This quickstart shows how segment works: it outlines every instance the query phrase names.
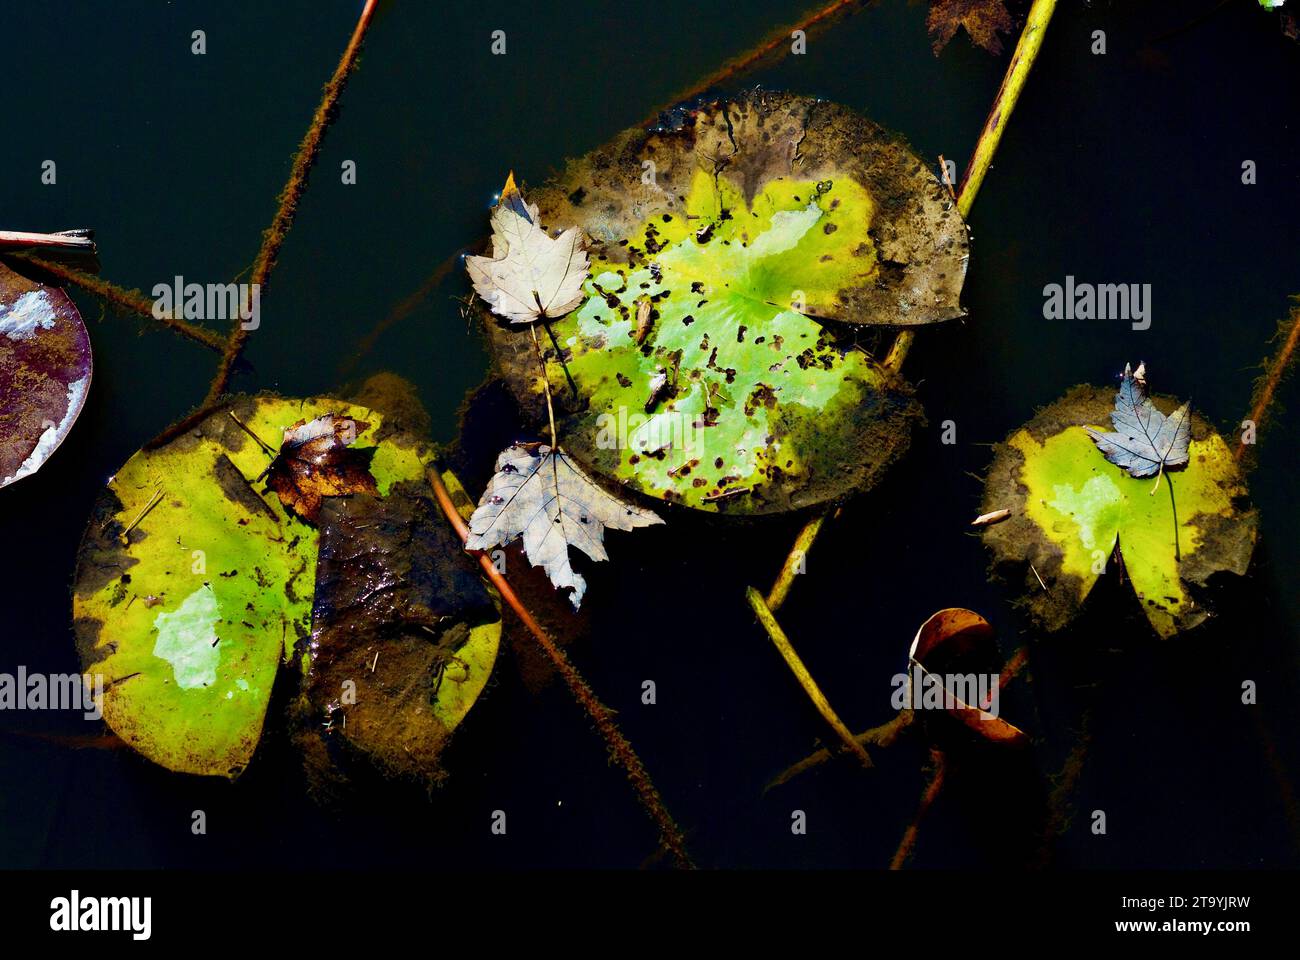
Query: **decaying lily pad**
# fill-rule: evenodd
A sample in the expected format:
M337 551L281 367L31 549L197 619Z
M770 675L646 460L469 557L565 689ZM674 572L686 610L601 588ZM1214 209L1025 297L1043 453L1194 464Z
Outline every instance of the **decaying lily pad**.
M30 280L0 263L0 488L37 471L69 433L84 404L92 376L92 355L88 333L74 304L61 289Z
M327 749L338 746L365 757L386 774L429 781L439 777L438 759L445 742L480 694L493 666L501 633L501 617L470 558L422 484L400 484L385 497L363 495L325 499L319 518L321 532L312 622L311 661L302 693L308 729L325 740Z
M164 446L139 451L120 469L98 501L79 551L73 598L74 620L84 671L104 675L103 717L115 733L148 758L173 770L200 774L234 776L243 770L258 743L272 686L281 660L293 659L306 668L317 551L317 530L286 513L278 498L256 482L271 458L236 421L263 440L278 438L292 423L333 413L368 425L356 438L357 447L374 449L368 465L382 497L401 481L419 481L432 450L423 442L397 434L378 441L385 420L380 412L330 399L294 400L264 395L239 399Z
M757 515L813 505L870 485L905 448L920 411L907 385L877 364L864 348L888 344L865 329L922 326L958 316L967 255L967 229L945 190L917 157L869 121L838 105L759 90L737 100L703 105L677 129L631 130L567 167L555 181L526 193L548 231L580 225L590 238L591 272L583 305L563 319L548 322L564 356L558 359L546 335L547 373L558 408L561 445L592 471L650 496L703 509ZM512 329L479 307L497 364L528 417L545 422L545 402L531 330Z
M1136 478L1107 461L1085 429L1107 430L1114 405L1114 391L1079 385L996 446L985 489L983 511L1010 508L1010 519L982 529L983 538L993 553L995 570L1011 583L1023 584L1025 603L1049 631L1058 629L1074 618L1102 573L1115 568L1114 555L1122 556L1122 574L1132 586L1153 629L1164 638L1197 625L1210 614L1203 591L1213 574L1245 575L1254 548L1258 517L1246 502L1246 488L1226 442L1205 420L1192 412L1189 458L1186 468L1162 475L1173 491L1158 488L1152 478ZM1157 408L1167 416L1178 406L1170 397L1152 397Z

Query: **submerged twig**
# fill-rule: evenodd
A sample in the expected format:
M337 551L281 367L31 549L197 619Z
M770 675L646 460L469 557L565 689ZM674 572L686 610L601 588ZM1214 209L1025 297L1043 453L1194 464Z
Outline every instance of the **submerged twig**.
M958 208L964 218L969 213L1009 118L1040 48L1045 31L1055 8L1055 0L1035 0L1002 84L963 178L957 198ZM832 511L828 510L805 525L788 554L770 596L779 603L784 601L797 570ZM914 335L912 331L906 330L899 333L883 365L886 372L897 373L909 351ZM793 650L768 606L763 604L768 616L759 618L775 644ZM752 607L755 599L763 601L750 587Z
M947 756L940 748L931 748L932 769L931 776L921 796L916 813L904 833L889 866L889 870L900 870L911 859L921 823L943 789L947 768Z
M746 594L752 609L800 684L820 713L837 735L848 751L856 756L863 766L869 768L873 765L870 756L864 747L857 742L845 724L839 718L792 646L760 593L750 586Z
M783 605L793 582L794 577L806 569L806 557L820 531L822 525L830 516L830 511L810 519L800 531L773 585L766 598L766 604L771 611L775 611Z
M1258 432L1273 400L1277 388L1290 372L1290 365L1300 340L1300 303L1291 308L1289 318L1280 329L1286 334L1278 349L1265 366L1265 372L1258 382L1252 400L1252 406L1247 418L1254 426L1254 440L1258 440ZM1236 460L1241 461L1249 445L1242 434L1234 454Z
M808 13L797 22L778 28L753 47L729 60L716 70L677 94L665 105L654 110L642 121L642 125L649 125L655 122L660 112L678 103L688 101L703 94L722 83L753 68L770 55L784 56L791 48L791 34L797 30L807 33L814 28L827 26L840 16L850 14L862 5L861 0L835 0Z
M83 270L26 253L14 254L15 259L23 260L66 283L80 288L120 309L134 313L159 324L211 350L222 351L227 341L219 333L188 322L169 311L157 316L154 311L154 303L139 290L120 287Z

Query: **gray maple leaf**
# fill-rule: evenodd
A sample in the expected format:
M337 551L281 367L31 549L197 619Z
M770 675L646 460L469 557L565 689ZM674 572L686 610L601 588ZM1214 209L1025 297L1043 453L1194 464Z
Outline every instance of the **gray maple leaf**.
M1149 477L1170 469L1184 466L1188 462L1191 424L1190 404L1184 404L1167 417L1157 409L1148 397L1144 362L1135 372L1127 364L1111 418L1115 432L1103 432L1085 428L1108 461L1126 470L1135 478Z
M465 548L484 551L523 538L523 550L534 566L542 566L556 588L573 587L572 604L578 609L586 589L585 579L571 569L567 548L576 547L598 562L608 559L602 540L605 527L626 530L664 522L654 512L625 502L605 492L559 449L540 444L508 446L498 457L497 468L469 522L470 532Z

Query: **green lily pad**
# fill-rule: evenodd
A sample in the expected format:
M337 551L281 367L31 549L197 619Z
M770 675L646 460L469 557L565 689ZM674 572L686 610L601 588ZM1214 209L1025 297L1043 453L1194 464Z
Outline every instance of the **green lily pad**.
M1076 615L1101 575L1115 568L1114 554L1122 558L1123 571L1155 632L1165 638L1200 624L1211 613L1205 590L1211 577L1219 573L1246 574L1257 535L1257 515L1246 503L1246 488L1226 441L1194 412L1187 467L1163 473L1159 488L1153 478L1137 479L1107 461L1084 428L1108 430L1114 392L1080 385L998 444L987 477L982 512L1010 509L1010 519L984 528L981 535L992 551L996 570L1009 581L1023 584L1025 604L1049 631L1061 628ZM1169 397L1152 397L1157 408L1167 415L1178 405Z
M735 101L708 104L691 113L679 129L629 130L593 153L570 163L556 181L525 193L548 230L580 225L591 239L587 298L575 312L549 325L563 357L541 333L563 448L592 472L649 496L705 510L758 515L812 506L870 486L906 447L920 411L909 386L875 361L890 341L857 325L893 328L929 324L961 315L959 299L967 258L967 230L946 192L918 158L867 120L838 105L790 95L756 92ZM545 401L531 329L507 326L479 308L498 367L524 411L538 426L546 421Z
M385 429L383 413L332 399L294 400L262 395L239 399L164 446L135 453L111 481L97 503L79 551L73 598L74 624L85 673L103 675L103 714L115 733L145 756L170 770L235 777L245 768L258 742L275 677L282 661L292 661L296 672L308 670L318 531L286 513L278 498L257 481L271 459L234 419L275 447L287 426L330 413L358 421L357 448L374 448L370 466L380 497L405 481L421 481L432 450L423 442ZM478 636L475 652L495 651L498 636Z

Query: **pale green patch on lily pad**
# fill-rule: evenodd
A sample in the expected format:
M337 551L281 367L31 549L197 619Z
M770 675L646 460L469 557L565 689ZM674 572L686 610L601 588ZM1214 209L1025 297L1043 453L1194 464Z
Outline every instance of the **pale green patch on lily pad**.
M558 410L561 446L597 475L650 496L700 509L746 514L779 512L817 504L872 485L907 445L920 412L908 386L875 361L891 339L849 325L914 326L957 317L967 249L965 226L943 189L915 156L868 121L835 104L758 91L736 101L704 105L675 130L628 131L600 150L571 163L556 181L530 193L548 229L580 224L592 239L587 298L573 314L549 324L562 355L547 344L547 375ZM528 415L544 423L546 404L532 337L483 317L499 368Z
M163 446L139 451L116 474L98 501L79 552L73 594L74 622L85 673L103 675L103 716L112 730L143 755L169 769L196 774L235 776L247 765L259 740L272 688L282 662L292 662L296 673L308 662L317 551L318 530L287 514L277 497L258 479L271 459L234 419L275 448L287 427L329 413L357 420L356 448L374 450L369 465L381 497L403 482L421 482L433 449L426 443L385 429L383 413L332 399L293 400L263 395L238 399ZM462 659L481 665L477 647ZM478 638L495 652L497 635ZM468 686L481 690L480 677Z
M1166 638L1201 623L1210 613L1207 586L1215 574L1245 575L1256 539L1257 517L1247 504L1244 482L1225 440L1195 413L1191 414L1191 437L1187 467L1164 472L1159 489L1153 478L1137 478L1107 461L1085 428L1106 429L1113 406L1113 392L1078 386L998 445L987 478L982 512L1010 509L1011 518L981 530L994 555L995 567L1008 581L1023 584L1025 605L1050 630L1058 629L1075 617L1100 577L1121 568L1155 633ZM1155 405L1167 415L1177 406L1168 398L1155 397Z

